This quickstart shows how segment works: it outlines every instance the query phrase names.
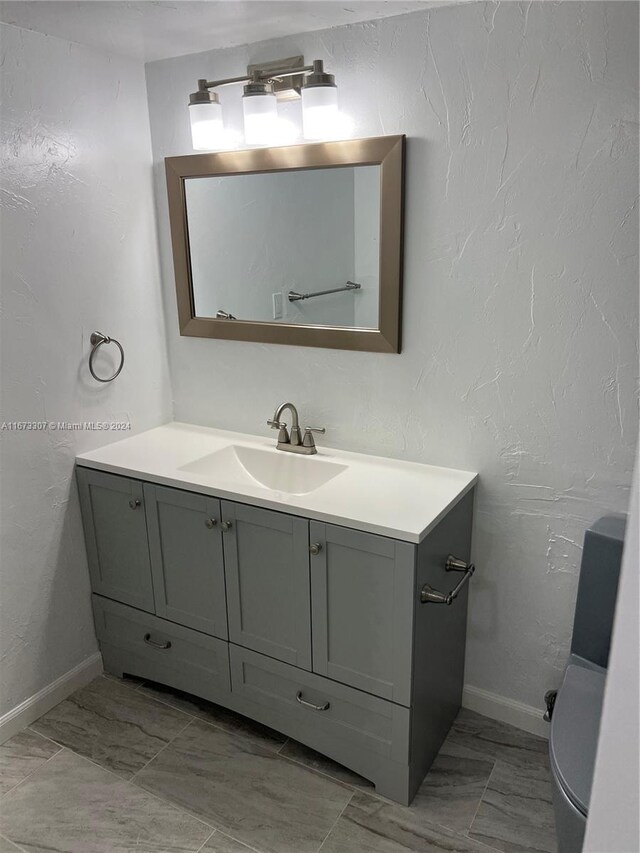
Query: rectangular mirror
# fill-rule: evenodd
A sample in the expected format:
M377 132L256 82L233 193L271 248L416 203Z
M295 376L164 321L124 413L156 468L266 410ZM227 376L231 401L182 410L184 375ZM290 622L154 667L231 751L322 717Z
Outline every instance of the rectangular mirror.
M374 351L399 352L402 243L403 168L404 136L167 158L166 167L180 328L184 335Z
M214 318L220 309L242 320L363 328L378 328L380 166L360 166L185 179L185 198L195 316Z

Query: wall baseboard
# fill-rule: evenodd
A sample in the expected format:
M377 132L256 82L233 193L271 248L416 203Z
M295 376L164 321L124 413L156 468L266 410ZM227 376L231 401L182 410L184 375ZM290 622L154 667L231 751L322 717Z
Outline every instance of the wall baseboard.
M0 717L0 743L4 742L37 719L71 694L87 684L103 672L102 656L97 652L78 665Z
M549 739L549 724L543 720L543 710L490 692L470 685L465 685L463 691L462 705L466 708L480 714L514 726L528 732Z

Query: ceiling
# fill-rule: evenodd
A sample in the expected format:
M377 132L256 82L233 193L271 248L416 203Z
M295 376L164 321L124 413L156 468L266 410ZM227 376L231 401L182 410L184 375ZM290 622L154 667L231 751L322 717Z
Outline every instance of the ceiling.
M124 55L147 62L197 52L227 47L405 13L445 4L439 0L306 0L179 0L144 0L140 3L120 0L3 0L0 4L0 21L88 45L102 51Z

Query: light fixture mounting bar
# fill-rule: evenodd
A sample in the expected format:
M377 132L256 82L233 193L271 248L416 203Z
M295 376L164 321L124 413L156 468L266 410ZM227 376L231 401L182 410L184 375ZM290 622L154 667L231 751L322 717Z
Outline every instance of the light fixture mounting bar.
M247 66L247 74L257 74L261 80L270 82L279 101L296 99L300 97L305 78L305 72L309 73L312 67L305 66L303 54L267 62L254 64Z
M199 89L206 90L232 84L245 83L251 80L251 78L247 76L240 76L232 78L228 78L212 81L208 81L205 79L199 79L198 82Z
M205 79L198 80L199 89L203 91L228 85L252 82L264 82L273 81L276 94L280 91L299 89L302 84L304 75L313 71L314 65L304 65L303 55L280 60L248 66L246 75L209 81ZM292 80L286 78L299 78Z

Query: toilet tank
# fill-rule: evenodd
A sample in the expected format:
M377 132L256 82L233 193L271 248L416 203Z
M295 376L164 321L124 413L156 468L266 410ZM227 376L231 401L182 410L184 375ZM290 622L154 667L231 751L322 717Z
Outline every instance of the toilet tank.
M626 516L618 513L602 517L587 530L585 534L570 653L596 665L607 668L625 533Z

